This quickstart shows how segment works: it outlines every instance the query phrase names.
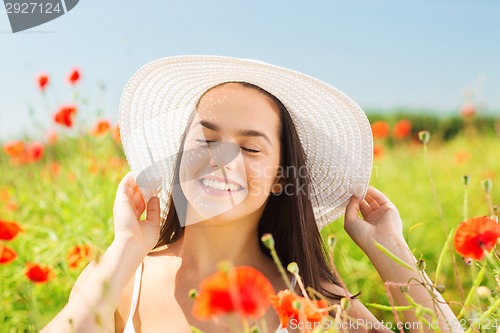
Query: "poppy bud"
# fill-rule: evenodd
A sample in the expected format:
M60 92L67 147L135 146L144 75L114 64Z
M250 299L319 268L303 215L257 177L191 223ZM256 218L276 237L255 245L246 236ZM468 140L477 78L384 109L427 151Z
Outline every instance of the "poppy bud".
M221 262L220 262L217 267L218 267L218 270L227 274L228 276L230 269L231 271L232 266L231 262L230 262L226 260Z
M297 274L299 273L299 269L297 264L296 262L292 262L287 266L287 270L291 273L293 274Z
M418 132L418 136L420 141L424 144L427 144L429 142L430 138L430 132L425 130L423 131Z
M347 311L349 309L350 305L350 299L345 297L341 299L341 306L344 311Z
M250 333L260 333L260 331L258 327L254 326L250 328Z
M274 249L275 244L273 236L269 233L265 233L261 238L261 240L265 246L267 248L271 250L272 249Z
M444 293L445 291L445 286L440 284L439 284L435 286L436 290L440 293Z
M336 243L336 239L335 235L332 234L328 236L327 241L329 248L332 249L334 248Z
M298 310L296 311L301 311L302 307L302 302L300 300L296 299L292 301L292 305L293 309Z
M482 181L482 186L483 190L487 193L490 193L492 188L492 180L490 179L486 179Z
M491 297L491 293L490 289L484 286L479 286L476 291L477 294L480 299L486 299L490 297Z
M192 289L188 292L188 295L191 299L195 299L197 297L198 293L196 289Z
M469 185L470 181L470 175L464 175L463 177L464 185L467 186Z

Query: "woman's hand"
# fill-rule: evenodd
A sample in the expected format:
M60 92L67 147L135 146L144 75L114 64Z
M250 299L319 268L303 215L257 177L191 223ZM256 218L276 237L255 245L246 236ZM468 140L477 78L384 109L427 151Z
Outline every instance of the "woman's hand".
M143 253L146 254L155 246L159 238L160 228L160 206L158 197L154 197L150 199L147 205L146 220L140 220L140 218L146 208L146 205L132 172L128 172L119 183L113 208L115 235L115 240L125 241Z
M354 241L369 257L373 257L375 253L381 251L374 246L374 240L392 251L396 247L403 246L407 248L402 232L402 222L398 211L395 205L381 192L370 186L364 199L360 203L357 197L352 197L346 209L344 228L349 235ZM360 211L363 218L357 216Z

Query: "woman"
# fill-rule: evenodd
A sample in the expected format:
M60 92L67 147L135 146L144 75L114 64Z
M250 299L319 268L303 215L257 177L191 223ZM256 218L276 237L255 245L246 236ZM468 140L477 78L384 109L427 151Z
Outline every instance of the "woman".
M274 235L278 255L284 264L294 261L298 263L304 283L323 293L333 304L349 294L330 271L318 229L345 213L345 230L369 257L384 281L404 284L413 279L423 280L419 272L399 266L375 247L375 240L414 267L415 260L402 235L402 223L396 208L379 190L367 186L371 170L373 148L369 123L359 107L335 88L303 74L260 62L220 57L189 56L160 59L143 67L134 75L125 88L120 105L120 127L124 149L132 172L126 175L118 186L114 207L115 239L99 262L88 265L75 283L68 304L42 332L76 331L147 332L189 332L190 324L207 332L219 332L236 324L230 316L209 322L199 321L191 313L193 302L187 296L188 292L214 271L221 260L230 260L235 266L246 265L258 269L269 279L275 290L287 288L268 252L261 244L260 237L266 232ZM436 310L442 329L456 318L436 290L432 298L424 287L411 287L407 293L421 305ZM388 331L357 299L352 299L348 314L357 321L348 330L363 332L374 326L380 331ZM295 332L294 327L282 329L277 315L270 309L265 316L269 332ZM406 304L406 299L399 287L393 287L392 294L398 304ZM413 311L406 311L406 321L418 322ZM139 220L145 209L147 213L145 220Z

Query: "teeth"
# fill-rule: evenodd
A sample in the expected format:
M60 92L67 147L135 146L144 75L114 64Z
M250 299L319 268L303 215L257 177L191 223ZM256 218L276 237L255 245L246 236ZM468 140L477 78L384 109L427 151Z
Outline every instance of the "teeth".
M210 179L203 179L203 184L208 187L219 190L227 191L228 190L232 191L236 191L240 189L240 186L233 184L224 183L220 182Z

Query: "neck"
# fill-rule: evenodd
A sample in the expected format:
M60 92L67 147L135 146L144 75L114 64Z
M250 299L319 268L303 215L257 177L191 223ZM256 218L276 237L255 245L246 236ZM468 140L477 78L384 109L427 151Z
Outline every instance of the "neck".
M263 269L268 263L268 258L260 251L257 226L262 212L254 212L256 213L237 220L225 221L219 221L212 219L193 224L188 223L184 230L184 233L179 243L180 247L178 253L182 261L183 268L189 270L192 275L202 278L214 273L217 269L217 265L222 261L226 260L231 262L233 266L249 265L258 269ZM186 217L189 218L189 212Z

